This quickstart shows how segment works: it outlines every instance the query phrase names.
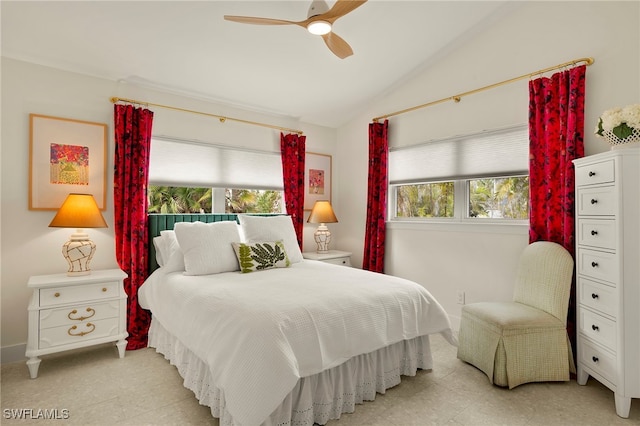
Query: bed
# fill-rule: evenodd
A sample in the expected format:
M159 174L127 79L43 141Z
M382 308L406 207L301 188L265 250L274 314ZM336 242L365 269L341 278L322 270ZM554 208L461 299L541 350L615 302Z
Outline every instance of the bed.
M150 215L151 267L158 266L139 289L140 305L153 313L148 343L176 366L184 381L184 386L192 391L201 404L208 406L221 425L305 425L322 424L354 410L355 406L398 384L402 375L415 375L417 370L433 368L428 335L440 333L452 344L457 344L445 311L424 287L404 279L357 269L304 259L298 247L290 216L214 215Z

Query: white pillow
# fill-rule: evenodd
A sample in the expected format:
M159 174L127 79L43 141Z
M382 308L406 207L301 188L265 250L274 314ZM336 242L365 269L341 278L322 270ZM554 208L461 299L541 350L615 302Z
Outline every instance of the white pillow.
M287 215L275 216L257 216L241 214L237 216L244 235L244 241L250 243L266 241L282 241L284 245L285 249L291 263L301 262L303 258L296 236L291 217Z
M160 267L164 266L164 261L162 256L164 248L163 243L163 238L160 236L158 236L153 238L153 244L155 248L155 254L156 262Z
M166 272L182 271L186 270L185 269L184 256L177 239L175 231L171 230L161 231L162 242L161 247L162 253L162 257L164 264L162 266Z
M190 223L184 222L177 222L174 228L179 244L184 256L185 275L205 275L240 270L232 243L240 240L236 222L231 221L209 223L197 222Z

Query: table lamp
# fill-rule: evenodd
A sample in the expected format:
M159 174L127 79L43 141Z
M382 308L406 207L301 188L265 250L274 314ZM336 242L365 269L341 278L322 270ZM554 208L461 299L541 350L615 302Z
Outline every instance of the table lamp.
M96 250L96 246L94 242L90 240L88 234L83 232L83 228L105 228L107 225L102 215L94 198L91 194L83 194L71 193L67 197L48 227L55 227L76 228L76 232L71 235L70 240L65 243L62 248L63 255L69 264L67 276L74 276L87 275L91 273L89 266L91 260Z
M326 223L334 223L338 222L331 205L329 201L323 200L315 202L307 222L310 223L320 223L320 224L314 234L314 239L317 244L317 253L327 253L328 251L329 243L331 239L331 234L326 225Z

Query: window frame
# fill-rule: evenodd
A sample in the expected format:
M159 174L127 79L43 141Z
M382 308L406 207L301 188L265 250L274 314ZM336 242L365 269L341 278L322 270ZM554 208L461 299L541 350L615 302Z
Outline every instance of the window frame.
M514 177L528 177L528 128L525 124L521 124L472 134L463 135L392 149L392 151L398 150L400 156L397 164L401 164L413 167L407 174L407 168L401 168L397 174L390 170L390 178L388 184L387 223L400 223L463 224L492 225L529 225L529 219L469 217L470 194L470 181L481 179L498 179ZM504 164L510 165L513 163L495 163L496 168L492 173L491 168L477 169L473 166L469 169L457 169L450 174L431 171L431 176L427 172L421 179L420 175L423 168L412 159L406 160L406 150L416 149L416 158L427 158L424 154L432 152L429 147L433 143L434 153L445 152L450 149L454 151L459 146L464 146L465 142L477 140L484 148L484 158L492 153L491 143L498 143L499 148L503 147L499 139L506 133L513 133L516 139L509 139L514 142L506 145L516 147L516 151L508 151L518 156L507 157L516 160L514 169ZM454 188L453 217L397 217L398 188L402 186L438 183L443 182L453 182ZM527 157L523 157L523 146L527 146ZM451 144L452 148L446 148L447 144ZM469 161L468 152L465 158ZM471 153L475 152L472 147Z

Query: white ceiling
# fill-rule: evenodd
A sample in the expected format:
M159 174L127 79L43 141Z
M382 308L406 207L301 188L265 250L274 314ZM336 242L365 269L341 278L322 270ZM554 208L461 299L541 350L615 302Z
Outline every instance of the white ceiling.
M319 36L313 36L298 26L258 26L225 21L222 15L242 15L298 21L306 19L310 1L101 1L4 1L0 2L1 12L2 56L115 80L120 80L257 111L293 117L304 122L336 128L354 116L359 109L430 63L454 44L463 42L487 24L505 2L469 1L429 1L371 0L335 22L333 30L351 45L355 55L341 60L331 53ZM328 0L329 8L335 2Z

